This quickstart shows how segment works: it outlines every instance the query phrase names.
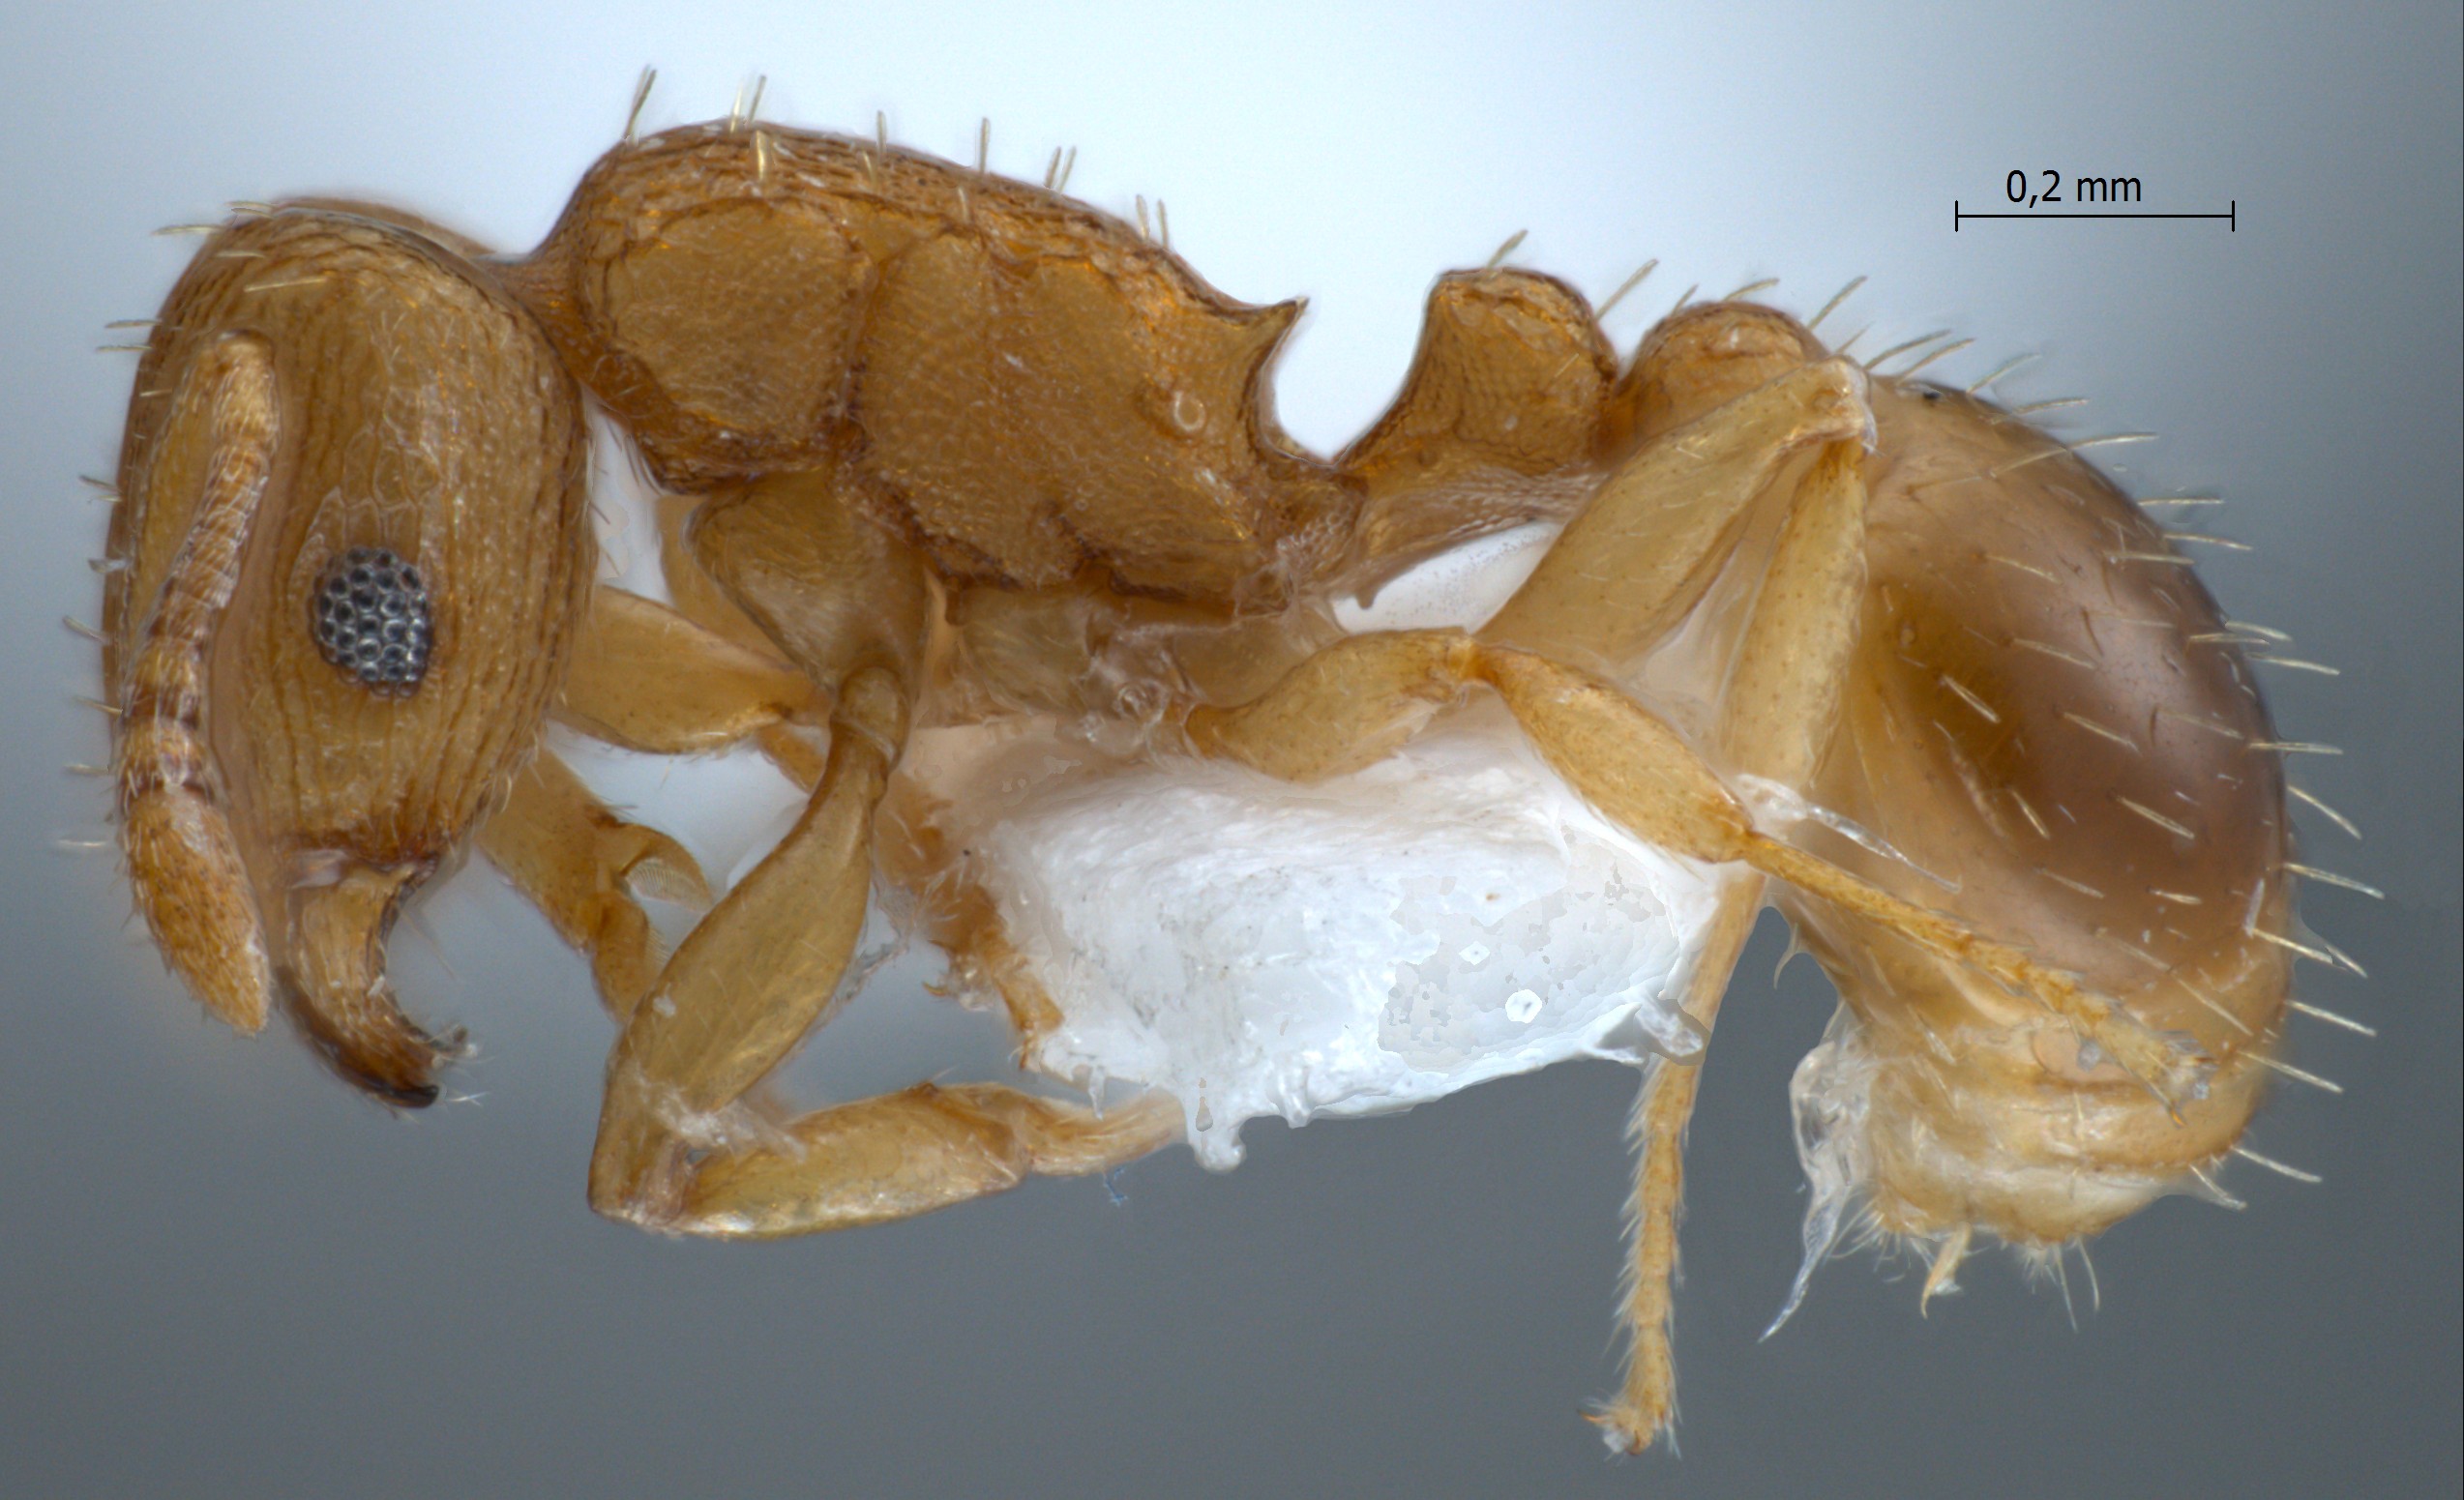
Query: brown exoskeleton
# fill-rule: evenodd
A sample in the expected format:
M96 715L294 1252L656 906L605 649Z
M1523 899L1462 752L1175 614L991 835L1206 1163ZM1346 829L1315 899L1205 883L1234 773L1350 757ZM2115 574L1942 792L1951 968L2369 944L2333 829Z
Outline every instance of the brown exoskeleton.
M1796 1085L1823 1244L1853 1197L1880 1231L1931 1244L1938 1290L1980 1230L2021 1247L2060 1247L2197 1180L2236 1143L2258 1103L2286 1005L2292 898L2278 749L2235 634L2158 528L2066 447L1975 395L1868 373L1783 312L1729 301L1675 312L1621 365L1580 293L1514 268L1441 278L1404 390L1373 429L1331 462L1296 450L1271 419L1266 376L1298 305L1239 306L1131 226L1045 190L871 142L727 122L622 144L593 167L544 246L509 260L381 209L303 201L233 221L207 242L155 327L129 417L104 607L122 839L139 904L166 958L212 1012L249 1032L280 1002L343 1075L401 1105L429 1103L450 1048L404 1018L384 979L383 941L405 898L474 841L583 951L619 1027L588 1186L596 1209L656 1229L721 1236L783 1236L920 1213L1047 1174L1098 1171L1185 1137L1192 1118L1161 1089L1090 1107L1001 1085L922 1086L778 1122L756 1119L746 1096L836 1005L876 875L906 891L964 983L1005 1003L1024 1048L1070 1022L1066 971L1028 953L926 792L899 793L903 752L918 727L1045 718L1105 744L1110 765L1226 762L1278 782L1335 782L1394 753L1469 694L1495 695L1562 782L1627 836L1704 872L1708 917L1683 933L1670 1001L1706 1036L1756 910L1777 900L1847 1002ZM549 714L616 745L679 755L750 740L812 794L780 844L666 954L635 897L710 898L681 847L604 808L538 741ZM1628 1379L1600 1417L1614 1447L1643 1447L1670 1422L1669 1289L1695 1050L1652 1070L1640 1103ZM1464 540L1541 521L1563 527L1528 579L1485 621L1347 634L1334 608ZM668 606L591 582L582 392L621 424L663 488Z

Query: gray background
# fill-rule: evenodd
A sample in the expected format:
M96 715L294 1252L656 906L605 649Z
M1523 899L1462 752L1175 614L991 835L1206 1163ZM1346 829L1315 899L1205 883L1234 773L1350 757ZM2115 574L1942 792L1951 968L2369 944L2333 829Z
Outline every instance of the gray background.
M14 8L0 53L3 660L0 676L0 1491L83 1493L1951 1494L2453 1494L2458 1463L2459 43L2454 6L2038 8L2022 21L1952 6L1607 8L1515 20L1504 6L1251 6L1239 21L1082 4L1044 16L938 14L922 5L652 8L441 7L420 19L230 0L207 7ZM333 191L382 196L512 249L532 244L616 130L640 65L662 67L652 125L722 115L741 79L769 74L768 119L863 131L881 108L899 140L965 159L989 113L996 167L1034 177L1054 143L1083 148L1073 191L1125 212L1135 191L1171 200L1175 246L1235 296L1314 300L1280 384L1289 426L1322 450L1359 429L1400 378L1429 279L1529 227L1520 258L1601 294L1647 255L1665 264L1613 325L1628 341L1681 292L1784 275L1778 301L1807 311L1854 274L1873 276L1833 332L1876 322L1863 350L1947 324L1978 338L1944 374L2044 350L2014 397L2094 396L2069 432L2153 428L2163 442L2116 452L2142 493L2215 485L2231 498L2213 528L2253 545L2206 569L2230 612L2286 630L2344 676L2269 678L2285 732L2350 751L2296 769L2368 832L2359 848L2305 813L2308 857L2388 888L2384 905L2319 889L2308 915L2376 978L2305 974L2307 994L2380 1026L2376 1044L2303 1023L2292 1054L2350 1092L2286 1091L2255 1127L2258 1148L2326 1174L2315 1190L2236 1168L2247 1214L2168 1200L2098 1242L2104 1306L2077 1316L1995 1256L1922 1320L1910 1275L1834 1263L1783 1337L1755 1343L1794 1267L1799 1197L1783 1086L1830 1005L1809 964L1770 985L1778 934L1763 931L1728 1011L1695 1138L1683 1310L1684 1456L1610 1464L1575 1411L1606 1387L1629 1074L1599 1064L1492 1085L1398 1120L1252 1131L1250 1163L1215 1179L1175 1152L1100 1183L1050 1184L907 1224L760 1248L664 1242L595 1221L579 1192L607 1035L579 962L484 868L469 869L397 938L398 975L422 1015L470 1023L486 1050L460 1077L479 1099L401 1121L349 1096L283 1037L244 1044L204 1023L132 933L111 859L54 847L102 832L104 797L57 767L103 756L90 652L58 619L94 614L101 518L74 476L110 471L131 366L101 325L152 311L194 242L147 237L235 199ZM2012 167L2140 176L2152 208L2240 207L2238 234L2212 223L1987 224L1950 233L1950 201L1992 205ZM835 1031L806 1078L838 1089L894 1082L987 1046L982 1032L909 988Z

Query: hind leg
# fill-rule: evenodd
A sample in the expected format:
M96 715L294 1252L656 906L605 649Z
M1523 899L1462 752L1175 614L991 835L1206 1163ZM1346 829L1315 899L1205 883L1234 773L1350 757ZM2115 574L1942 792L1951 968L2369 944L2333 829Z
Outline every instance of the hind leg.
M1863 504L1858 422L1843 422L1856 384L1830 362L1804 365L1648 445L1610 481L1508 606L1474 638L1450 631L1351 639L1294 671L1268 695L1236 711L1199 710L1188 721L1193 746L1294 779L1314 779L1364 765L1398 746L1471 680L1501 691L1540 750L1586 798L1655 844L1744 868L1727 878L1686 1004L1707 1026L1760 904L1766 875L1777 875L2047 1003L2161 1092L2192 1087L2193 1061L2072 979L1932 913L1893 898L1756 831L1741 807L1672 731L1610 686L1554 659L1630 662L1698 603L1784 448L1811 437L1827 445L1800 483L1724 696L1717 749L1730 771L1800 788L1828 739L1862 587ZM1613 1447L1636 1451L1667 1426L1675 1405L1668 1324L1681 1183L1680 1143L1700 1074L1691 1067L1659 1066L1639 1102L1635 1129L1644 1148L1636 1186L1632 1281L1620 1311L1631 1344L1625 1382L1601 1418Z
M1804 787L1829 736L1863 592L1865 494L1854 444L1830 446L1798 488L1740 642L1717 730L1723 760L1735 770L1796 791ZM1683 1141L1701 1079L1700 1058L1693 1067L1662 1063L1651 1069L1639 1095L1628 1132L1638 1145L1637 1178L1629 1204L1630 1260L1618 1313L1628 1341L1620 1390L1595 1416L1611 1448L1632 1454L1646 1448L1674 1422L1673 1295L1678 1267L1677 1232L1683 1193ZM1708 1033L1764 897L1765 876L1742 872L1726 877L1684 1004Z
M1535 748L1564 780L1599 811L1656 847L1704 863L1737 866L1783 880L1861 922L1881 927L2045 1004L2096 1043L2121 1066L2164 1094L2182 1092L2197 1082L2194 1062L2103 996L1951 919L1899 897L1758 830L1747 809L1670 726L1607 681L1529 652L1489 645L1459 630L1428 630L1353 636L1300 664L1264 697L1235 709L1192 711L1186 726L1194 750L1237 760L1283 779L1311 782L1355 769L1384 756L1414 733L1436 709L1477 682L1501 695Z
M1499 691L1536 749L1567 783L1599 810L1653 845L1707 864L1732 864L1782 879L1861 922L1879 926L2049 1006L2160 1095L2175 1096L2199 1082L2194 1060L2074 978L1764 834L1718 776L1668 724L1601 676L1572 662L1629 664L1694 610L1740 532L1746 513L1792 449L1829 443L1832 485L1841 484L1870 425L1861 371L1839 358L1801 362L1780 373L1752 370L1745 392L1650 438L1609 477L1518 592L1476 635L1460 630L1405 631L1350 636L1301 662L1260 698L1234 708L1199 707L1184 720L1192 750L1241 761L1284 780L1314 781L1355 769L1388 754L1474 682ZM1697 388L1717 392L1725 372L1714 367ZM1787 324L1780 346L1796 350L1802 338ZM1752 321L1777 316L1740 308L1734 315Z
M1832 444L1828 484L1841 485L1869 424L1860 371L1844 360L1799 363L1648 441L1611 475L1513 598L1476 635L1460 630L1399 631L1348 637L1302 662L1261 697L1234 708L1198 707L1183 721L1193 750L1241 761L1284 780L1317 781L1380 759L1417 733L1434 713L1477 682L1498 691L1552 768L1597 809L1653 845L1707 863L1734 864L1784 879L1833 905L2042 1000L2077 1024L2122 1065L2162 1088L2186 1084L2173 1048L2065 976L1759 832L1742 804L1667 723L1580 662L1629 664L1693 611L1741 530L1749 509L1794 450Z

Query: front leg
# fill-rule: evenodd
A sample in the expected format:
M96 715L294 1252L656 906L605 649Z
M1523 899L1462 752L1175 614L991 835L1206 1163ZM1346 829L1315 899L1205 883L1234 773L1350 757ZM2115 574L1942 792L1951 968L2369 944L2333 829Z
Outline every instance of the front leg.
M816 716L817 692L813 681L768 649L754 650L649 599L603 585L594 590L556 712L563 723L605 742L646 753L691 754L774 735L799 757L783 767L809 790L821 779L821 757L787 725ZM635 897L645 894L708 910L712 896L696 862L668 835L625 820L602 804L561 760L544 749L511 784L506 806L486 824L478 839L481 850L550 921L567 943L589 956L601 999L621 1025L662 970L667 955Z
M609 1091L590 1177L593 1205L630 1217L658 1212L651 1204L694 1126L734 1103L776 1065L838 1000L839 982L861 933L870 880L872 817L905 728L905 692L893 674L876 667L840 684L840 705L831 718L832 747L820 785L797 823L774 849L684 940L631 1018L610 1061Z
M717 750L787 722L815 718L816 689L811 679L775 659L727 639L665 604L603 584L594 590L556 713L566 724L604 742L651 754L692 754Z
M696 561L831 701L829 753L812 800L791 832L689 933L631 1015L613 1053L589 1182L599 1211L666 1230L726 1236L792 1234L915 1213L1012 1186L1028 1172L1096 1171L1175 1137L1176 1117L1137 1105L1110 1117L997 1088L922 1089L823 1110L749 1141L722 1120L843 998L842 980L862 929L872 873L875 814L906 736L933 601L921 559L846 506L825 473L765 480L704 509L691 537Z
M794 475L764 482L704 507L693 539L698 561L832 702L828 758L807 809L781 841L685 938L630 1016L614 1051L590 1176L591 1201L603 1212L671 1227L695 1134L759 1081L830 1009L862 928L870 881L873 815L905 740L925 634L928 599L920 561L839 504L826 475Z
M673 1226L716 1238L775 1238L905 1218L1013 1188L1030 1175L1096 1175L1181 1139L1184 1122L1177 1103L1161 1093L1141 1096L1104 1113L995 1084L927 1084L814 1112L788 1126L783 1140L715 1153L693 1172Z
M646 915L635 900L638 893L707 909L711 896L697 862L668 835L622 819L600 802L562 760L544 749L514 781L506 805L482 828L477 846L546 916L568 944L590 956L597 991L613 1017L622 1024L663 966L664 953Z

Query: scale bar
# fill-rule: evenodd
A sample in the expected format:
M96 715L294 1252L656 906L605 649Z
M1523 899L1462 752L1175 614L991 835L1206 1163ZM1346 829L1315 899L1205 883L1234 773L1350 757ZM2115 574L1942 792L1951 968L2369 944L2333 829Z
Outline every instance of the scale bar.
M2149 211L2065 211L2043 212L1966 211L1954 199L1954 232L1958 232L1961 223L1971 219L2039 220L2065 219L2127 219L2221 220L2228 222L2229 232L2238 232L2238 200L2229 200L2228 211L2217 213L2179 213Z

